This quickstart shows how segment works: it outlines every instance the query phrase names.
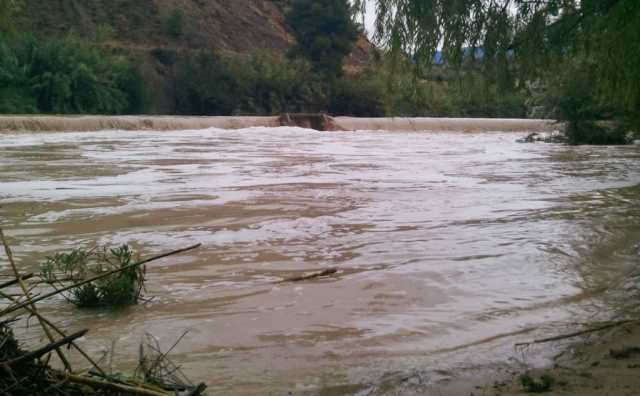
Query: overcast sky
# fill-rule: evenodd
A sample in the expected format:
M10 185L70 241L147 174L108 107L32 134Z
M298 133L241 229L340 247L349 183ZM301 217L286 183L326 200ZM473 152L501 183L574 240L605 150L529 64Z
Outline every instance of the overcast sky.
M367 10L365 18L365 27L370 37L371 37L374 32L375 28L374 26L375 18L374 6L372 2L371 1L367 1Z

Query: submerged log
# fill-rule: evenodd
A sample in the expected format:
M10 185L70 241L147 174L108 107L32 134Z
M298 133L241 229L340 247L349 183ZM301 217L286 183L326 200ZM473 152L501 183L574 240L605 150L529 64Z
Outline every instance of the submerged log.
M84 336L89 330L85 329L68 336L62 339L49 344L36 350L29 352L14 359L0 363L4 365L11 366L21 362L26 361L37 359L52 351L57 349L63 346L71 343L75 340Z
M36 276L32 273L27 273L29 274L24 274L19 276L19 278L15 278L12 280L0 284L0 289L1 289L12 286L17 284L21 281L28 280Z
M316 278L328 276L334 274L338 272L338 268L329 268L322 271L313 273L306 275L288 278L282 280L277 283L293 282L297 282L314 279Z

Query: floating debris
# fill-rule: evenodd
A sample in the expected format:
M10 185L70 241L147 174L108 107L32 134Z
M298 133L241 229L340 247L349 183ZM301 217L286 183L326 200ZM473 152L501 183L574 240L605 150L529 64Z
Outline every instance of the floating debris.
M90 287L107 284L109 279L116 279L123 274L135 273L136 287L141 288L140 268L145 264L163 258L195 249L198 245L166 253L144 260L132 260L133 254L127 247L102 252L117 260L110 266L103 265L104 269L88 271L91 275L81 274L77 267L67 274L78 278L64 278L70 284L40 295L34 294L25 281L34 278L34 274L20 274L13 259L12 252L0 228L0 238L11 267L13 279L0 284L0 300L4 303L0 313L0 394L12 396L24 395L45 396L62 395L71 396L104 395L169 396L181 395L194 396L204 395L206 384L194 385L167 356L182 337L166 352L162 352L156 339L149 335L141 348L139 367L130 378L109 373L91 358L76 342L90 332L87 328L68 335L37 310L36 303L67 292L78 298L77 290ZM31 350L24 350L11 325L20 320L23 311L37 319L48 343ZM73 369L66 354L72 348L85 358L92 368L87 371L77 371ZM60 262L86 264L91 253L77 251ZM54 351L64 367L55 369L50 363L51 355ZM49 271L49 279L45 276L40 284L60 283ZM16 295L4 292L6 288L19 286L21 294Z

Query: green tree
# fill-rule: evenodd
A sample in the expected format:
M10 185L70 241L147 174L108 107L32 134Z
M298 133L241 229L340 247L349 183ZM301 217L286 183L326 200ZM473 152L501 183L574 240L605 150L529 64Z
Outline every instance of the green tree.
M173 38L181 38L184 34L186 24L184 10L177 8L171 12L167 18L166 23L167 31L169 35Z
M201 53L186 60L180 68L176 82L177 110L179 114L200 115L231 115L239 108L241 90L240 81L237 80L228 66L214 51Z
M120 56L111 55L89 45L73 40L52 40L43 42L30 38L7 41L0 38L0 113L30 113L87 114L115 114L140 112L144 110L145 100L145 86L137 70L129 60Z
M14 49L0 39L0 113L9 114L16 114L33 113L37 112L37 108L35 99L31 90L27 68L22 63Z
M290 52L291 56L302 56L310 60L314 70L329 76L341 76L344 58L349 55L358 36L358 28L353 19L353 12L348 0L295 0L291 9L287 14L287 21L292 30L297 42Z
M514 81L520 88L566 69L576 59L586 59L592 66L590 73L592 89L574 93L590 95L589 101L603 103L621 110L615 116L616 122L632 130L640 131L640 70L637 66L640 62L640 1L633 0L377 0L375 4L376 16L376 37L379 42L384 43L395 58L407 53L418 67L430 67L438 48L442 48L445 60L450 67L458 67L469 61L469 47L473 55L475 48L483 48L483 71L488 78L492 78L499 87L508 86ZM577 127L578 119L564 118L572 125L569 129ZM367 0L357 0L355 4L363 9Z
M0 0L0 35L8 33L13 31L14 27L12 22L12 18L14 14L17 10L19 6L18 0Z
M130 105L130 99L126 91L126 84L123 80L131 70L125 58L107 56L100 51L87 45L71 40L54 40L41 43L32 42L28 44L24 55L24 60L28 67L32 91L35 97L40 111L45 113L114 114L126 112Z

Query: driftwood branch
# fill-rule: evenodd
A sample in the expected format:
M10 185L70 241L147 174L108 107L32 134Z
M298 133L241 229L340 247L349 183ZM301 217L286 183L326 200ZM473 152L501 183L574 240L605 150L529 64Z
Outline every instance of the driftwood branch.
M338 272L338 268L330 268L322 271L313 273L306 275L293 277L284 279L276 283L297 282L328 276L334 274Z
M199 248L202 244L197 244L192 246L155 256L121 268L111 271L99 275L75 284L64 287L25 302L9 307L0 313L0 316L6 315L12 312L16 311L36 302L47 299L51 297L72 289L76 288L95 281L101 279L108 277L117 273L131 269L153 261L155 261L163 258Z
M89 330L85 329L68 336L64 338L49 344L36 350L32 351L14 359L0 363L9 366L14 365L21 362L26 361L37 359L50 352L70 343L75 340L84 336Z
M207 388L207 385L203 383L199 383L189 394L188 392L187 396L201 396Z
M49 340L48 344L31 352L27 352L12 359L0 361L0 368L10 373L14 370L22 369L23 365L29 366L40 360L40 364L48 369L49 381L55 386L64 383L82 385L90 387L99 392L125 394L143 396L171 396L174 392L168 393L162 388L135 381L127 382L109 378L94 360L81 348L74 341L86 334L90 330L83 330L70 335L67 335L37 310L35 303L65 292L130 269L138 267L150 262L198 248L200 244L154 256L120 268L100 274L84 280L70 280L75 283L41 295L34 294L24 281L35 276L31 274L19 274L11 251L4 235L0 228L0 239L13 270L14 279L0 283L0 296L8 301L8 307L0 311L0 318L15 311L22 309L36 317ZM94 367L93 371L103 379L82 375L74 374L62 351L64 346L75 347ZM48 360L51 356L52 351L56 351L65 365L66 371L62 372L48 368ZM202 384L196 386L189 386L183 390L189 390L191 396L199 396L206 389L206 385ZM22 294L14 296L1 291L1 289L16 285L21 288ZM62 338L56 341L53 337L52 332ZM38 281L33 287L43 283ZM9 323L10 319L2 323ZM166 354L160 357L166 358Z
M63 331L41 314L37 311L32 310L30 306L26 306L25 309L26 311L35 316L43 322L50 327L63 338L67 336ZM72 346L100 373L104 374L104 371L102 369L76 342L73 341L69 344ZM8 299L14 302L18 301L14 298L1 292L0 291L0 296Z
M17 284L21 281L27 280L33 278L35 275L32 273L27 273L29 274L24 274L19 276L19 277L9 281L0 284L0 289L3 289Z
M140 396L172 396L169 393L121 384L113 382L108 382L100 380L94 379L88 377L70 374L60 375L60 380L65 380L74 383L88 386L94 389L109 390L121 393Z
M21 289L25 298L29 301L33 300L30 291L26 286L18 270L14 260L13 255L4 235L2 228L0 228L0 238L4 247L5 253L9 261L17 282ZM55 339L51 333L50 329L46 325L40 316L37 316L38 321L44 333L52 344L56 344ZM55 349L56 353L61 360L67 371L72 371L71 365L61 349L57 346ZM26 306L28 306L32 312L36 313L37 311L35 304L33 302Z
M541 339L536 340L529 342L519 343L515 344L515 347L526 347L530 345L558 341L579 336L601 331L607 330L615 327L636 322L640 322L640 320L623 320L596 327L557 336Z

